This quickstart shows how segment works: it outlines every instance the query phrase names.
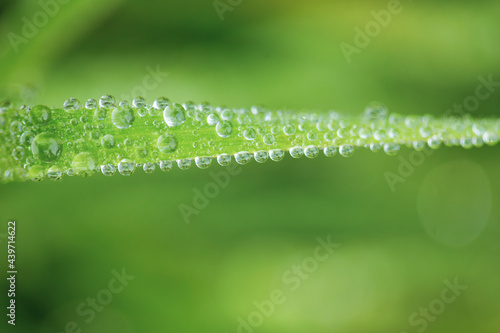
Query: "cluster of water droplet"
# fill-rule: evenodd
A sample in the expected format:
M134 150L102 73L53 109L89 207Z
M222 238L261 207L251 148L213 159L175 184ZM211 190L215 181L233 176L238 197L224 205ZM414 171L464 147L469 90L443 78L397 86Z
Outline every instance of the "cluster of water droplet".
M162 97L149 104L140 96L131 102L123 101L117 103L112 96L106 95L97 100L90 99L83 105L74 98L67 99L61 108L40 105L15 107L7 101L0 103L0 182L29 179L37 181L47 178L58 181L64 175L90 176L97 171L109 177L117 172L123 175L132 175L138 167L150 174L158 167L163 171L170 171L174 163L181 169L189 169L193 163L199 168L204 169L210 166L214 157L221 166L229 165L233 157L238 164L246 164L253 159L259 163L282 160L287 150L292 158L319 156L321 152L329 158L338 154L347 157L352 156L356 147L365 147L375 152L381 150L390 155L396 155L403 145L419 150L429 147L434 149L443 144L447 146L478 147L484 144L493 145L499 141L500 123L498 119L445 118L437 119L430 115L420 116L404 116L389 113L383 104L373 103L360 116L346 116L333 111L325 113L301 113L285 110L272 111L260 106L255 106L248 109L234 109L190 102L179 104Z

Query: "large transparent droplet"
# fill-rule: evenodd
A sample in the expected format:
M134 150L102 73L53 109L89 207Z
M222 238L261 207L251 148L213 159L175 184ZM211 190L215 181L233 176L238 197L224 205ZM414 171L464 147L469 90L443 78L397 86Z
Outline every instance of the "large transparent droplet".
M111 95L105 95L100 98L99 103L100 107L105 108L111 108L115 107L115 98Z
M176 150L178 146L178 142L176 137L172 134L166 133L160 136L157 140L157 145L160 152L165 153L172 153Z
M203 169L209 168L212 162L212 158L210 157L196 157L195 159L195 163L198 168Z
M249 152L243 151L235 154L235 159L237 163L242 165L246 164L250 162L252 156Z
M113 124L119 129L125 129L130 128L133 124L135 120L135 118L134 111L130 108L115 108L112 113L111 118Z
M33 139L31 147L34 157L39 159L43 162L53 162L60 158L63 150L63 146L61 140L54 135L50 133L45 132L39 134Z
M173 127L181 125L186 119L186 112L184 108L181 104L176 103L168 105L165 109L163 115L166 123L169 127Z
M71 164L73 170L76 175L85 177L90 176L96 171L97 167L96 162L92 154L88 152L82 152L75 156Z
M230 164L231 160L231 155L227 154L222 154L218 156L217 155L217 160L218 164L222 166L226 166Z
M132 175L135 171L135 164L129 159L123 159L119 162L118 166L118 170L120 174L124 176L128 176Z
M278 162L284 159L285 155L285 153L283 150L279 149L269 150L269 156L272 161L277 162Z
M228 137L232 134L233 128L233 126L231 122L227 121L220 121L216 126L216 131L219 136L223 138L227 138Z
M51 110L48 106L38 105L33 107L30 111L30 116L33 123L33 124L41 126L45 125L50 121L51 115Z

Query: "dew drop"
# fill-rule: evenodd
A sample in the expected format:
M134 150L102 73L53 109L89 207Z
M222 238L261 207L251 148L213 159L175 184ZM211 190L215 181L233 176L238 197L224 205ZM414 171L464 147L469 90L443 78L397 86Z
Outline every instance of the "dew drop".
M156 165L154 163L150 162L143 164L143 169L146 174L150 174L154 172L156 167Z
M397 155L400 150L400 145L396 143L388 143L384 144L384 150L386 154L390 156L394 156Z
M432 133L432 129L430 127L426 126L424 127L420 127L419 130L420 135L424 138L426 138L430 137Z
M183 106L179 104L175 103L171 104L170 104L165 108L163 116L166 123L169 127L173 127L181 125L186 119L186 112Z
M441 141L437 136L433 136L427 140L427 142L430 148L435 149L439 148L442 142Z
M115 107L115 98L111 95L105 95L101 97L99 101L99 106L103 108L111 108Z
M123 159L119 162L118 167L118 171L121 175L125 176L129 176L133 174L135 171L135 164L129 159Z
M232 120L234 116L234 112L233 111L229 109L226 109L222 111L221 116L222 120L226 121L230 121Z
M252 127L250 127L245 129L243 134L246 140L255 140L257 136L257 131Z
M71 112L80 109L81 106L79 100L75 98L69 98L63 103L63 107L66 112Z
M304 153L306 157L312 159L312 158L316 158L319 154L319 148L315 146L311 145L309 146L308 146L304 149Z
M422 151L425 147L425 141L414 141L412 144L414 149L417 151Z
M195 159L195 163L198 168L202 169L206 169L210 166L212 162L212 158L210 157L196 157Z
M101 173L105 176L109 177L114 175L116 172L116 166L112 164L106 164L101 166Z
M327 146L329 147L325 147L323 151L325 156L328 157L332 157L336 155L337 153L337 148L333 146Z
M24 147L19 146L15 148L14 148L12 152L12 157L13 155L14 159L19 160L23 159L25 155L25 151Z
M388 111L385 105L379 102L371 102L365 109L364 115L367 121L382 121L387 119L388 115Z
M47 172L47 176L50 180L57 181L61 180L62 178L63 173L60 167L56 165L55 165L51 167L50 167Z
M33 140L31 145L31 149L34 157L39 159L43 162L51 162L55 161L61 157L63 149L62 141L50 133L45 132L37 135Z
M72 161L71 166L73 170L76 175L86 177L91 176L95 172L97 168L95 160L91 153L87 152L83 152L76 155Z
M275 139L274 135L270 134L270 133L264 135L263 140L264 144L269 145L273 145L275 143Z
M304 149L302 147L298 146L290 148L289 152L292 158L296 158L296 159L300 158L304 156Z
M38 105L33 107L30 111L30 116L33 123L33 124L41 126L45 125L50 121L51 115L51 109L46 106L40 105Z
M488 131L486 131L483 136L483 140L487 145L492 146L498 143L499 139L498 135L496 133Z
M21 133L23 130L23 126L21 122L17 121L13 121L10 126L10 131L14 134Z
M283 131L285 135L290 136L294 134L296 130L294 126L290 124L288 124L283 127Z
M230 136L231 135L233 130L233 126L231 122L227 121L221 121L223 122L219 122L216 126L216 131L219 136L223 138L226 138Z
M241 151L243 152L239 152L234 155L235 156L235 160L238 164L243 165L244 165L250 162L252 156L253 155L246 151Z
M177 160L177 164L180 170L186 170L190 168L192 164L192 160L190 159L179 159L181 160Z
M159 97L154 101L153 106L154 108L159 110L163 110L169 106L170 105L170 101L168 98L164 97Z
M269 156L272 161L277 162L278 162L284 159L285 155L284 151L280 149L269 150Z
M131 127L135 120L135 116L133 110L130 108L115 108L112 112L111 117L112 123L119 129L126 129Z
M178 146L178 142L176 137L172 134L167 133L163 133L157 140L157 146L162 153L172 153L176 150Z
M354 146L350 144L344 144L346 145L341 145L339 149L339 152L342 156L347 157L351 157L354 153Z
M460 144L463 148L468 149L472 148L474 146L473 143L472 138L468 137L464 137L460 138Z
M219 116L215 113L212 113L207 116L207 124L210 126L215 126L220 120Z
M310 141L314 141L318 139L318 134L314 131L309 131L307 134L307 139Z
M380 151L380 150L382 147L383 146L379 143L371 143L369 147L372 152L376 152Z
M173 164L171 161L167 160L165 161L161 161L159 167L160 165L160 170L164 172L167 172L172 170Z
M28 172L28 176L32 181L39 182L43 180L45 176L45 168L39 165L35 165L30 168Z
M231 155L227 154L221 154L217 156L217 160L218 164L222 166L226 166L230 164L231 162Z
M268 152L266 151L258 151L254 153L254 158L257 163L263 163L267 161L268 159Z
M381 141L385 140L386 136L386 134L384 130L380 129L375 131L374 136L375 140L380 141Z
M133 107L136 108L144 108L146 106L146 102L144 97L140 96L134 98L132 102Z
M85 104L85 108L88 109L96 109L97 107L97 101L94 99L88 99Z
M116 142L113 135L109 134L102 136L101 143L102 147L106 149L111 149L115 147L116 146Z

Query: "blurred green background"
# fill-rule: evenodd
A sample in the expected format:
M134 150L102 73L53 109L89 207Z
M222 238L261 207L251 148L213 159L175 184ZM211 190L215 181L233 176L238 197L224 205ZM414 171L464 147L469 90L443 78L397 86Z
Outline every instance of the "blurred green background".
M325 157L246 165L187 225L178 207L183 203L192 206L195 193L214 181L208 173L225 171L216 165L207 170L174 171L149 175L137 171L132 177L65 177L61 183L14 183L0 186L1 253L6 253L7 219L17 219L17 327L8 327L4 313L1 325L13 332L288 332L499 332L500 178L498 172L500 147L475 149L442 148L430 155L411 155L411 150L403 148L398 158L359 149L351 159ZM348 63L339 46L342 42L354 44L355 30L374 20L371 11L387 10L388 1L263 1L220 2L232 8L220 17L211 0L169 1L75 0L47 8L54 1L3 1L0 7L0 96L20 103L61 105L66 98L75 97L83 101L109 93L129 100L137 90L151 101L162 95L179 102L190 100L241 107L262 103L273 108L329 110L358 113L372 100L382 100L393 113L441 115L476 91L481 76L500 82L499 1L401 1L402 10ZM341 246L307 275L295 292L282 276L296 265L303 265L314 253L318 237L329 237ZM89 298L104 297L114 271L123 271L135 277L90 319L76 311ZM255 326L240 328L238 319L259 318L255 301L262 305L276 288L284 292L286 300ZM496 116L500 102L500 88L470 113L475 117ZM453 279L468 287L448 305L442 302L442 292ZM43 13L55 12L27 39L26 21L43 23ZM404 175L391 191L386 172L397 174L402 167ZM0 279L2 306L5 312L7 283ZM146 79L151 69L164 73L156 80ZM431 305L429 318L418 311ZM2 271L6 271L6 254L2 254Z

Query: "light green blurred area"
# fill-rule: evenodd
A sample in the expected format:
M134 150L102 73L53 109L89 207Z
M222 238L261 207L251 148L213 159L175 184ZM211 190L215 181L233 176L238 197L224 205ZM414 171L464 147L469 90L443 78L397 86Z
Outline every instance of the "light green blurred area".
M192 205L196 190L202 191L214 181L209 172L226 172L217 165L208 170L173 171L148 175L138 171L131 177L65 177L62 182L22 183L0 186L0 220L16 219L18 256L17 332L62 332L69 321L75 321L83 332L238 332L238 317L248 319L276 288L284 292L285 298L254 332L414 332L422 325L412 326L408 317L440 299L446 280L457 280L468 287L421 331L429 332L500 332L498 279L499 273L499 146L468 150L444 147L421 159L392 191L385 176L416 156L404 148L398 158L359 149L352 158L286 160L244 166L187 225L178 205ZM41 10L40 3L29 1L9 2L0 15L0 57L1 97L32 104L61 105L66 98L75 97L83 101L109 93L119 98L138 90L151 67L169 74L145 95L150 101L161 95L180 102L191 100L241 108L262 103L270 107L358 113L372 100L384 101L392 113L440 115L475 92L479 75L500 81L499 1L402 1L403 10L348 64L338 44L354 42L354 27L363 27L374 18L369 13L387 8L387 1L243 1L220 20L211 1L72 1L64 6L27 44L14 53L7 34L21 34L24 16L30 18ZM76 311L80 303L106 289L115 269L136 276L89 324ZM328 237L341 246L293 291L282 275L311 258L320 238ZM476 117L498 116L500 91L496 91L471 114ZM2 249L7 239L0 238Z

